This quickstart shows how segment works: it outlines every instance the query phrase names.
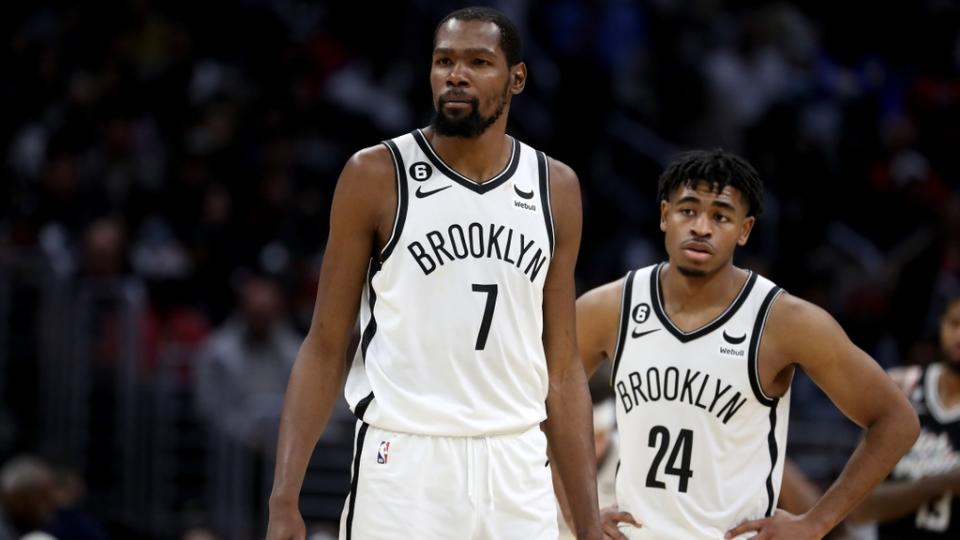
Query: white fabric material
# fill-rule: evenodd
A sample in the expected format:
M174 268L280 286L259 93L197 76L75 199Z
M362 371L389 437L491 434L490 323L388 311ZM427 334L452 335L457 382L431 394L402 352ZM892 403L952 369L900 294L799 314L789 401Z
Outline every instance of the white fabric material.
M394 540L398 538L415 538L419 540L491 540L498 539L555 540L558 535L550 469L546 464L546 439L537 426L520 434L483 437L437 437L398 433L370 426L363 438L353 504L350 535L351 540ZM341 519L340 540L347 540L347 525L351 504L349 496Z
M789 410L789 395L773 402L750 382L756 375L749 361L757 349L766 319L761 305L773 306L779 290L766 278L751 275L735 301L717 319L693 332L681 332L666 316L656 275L659 265L636 270L621 318L619 357L613 382L617 403L617 423L620 431L621 465L617 480L617 497L620 509L628 511L645 526L640 529L624 526L623 531L630 539L721 539L726 531L746 520L764 517L768 509L775 509L782 479Z
M406 210L398 213L392 247L381 267L371 266L372 277L365 286L360 317L361 332L370 339L365 353L361 344L349 374L344 394L353 411L373 426L400 432L440 436L474 436L521 432L544 421L548 379L543 343L543 287L552 257L551 237L548 232L549 194L541 192L537 153L527 145L517 142L507 168L499 175L480 185L449 170L411 133L392 140L401 158L395 161L401 177L400 192L406 191Z

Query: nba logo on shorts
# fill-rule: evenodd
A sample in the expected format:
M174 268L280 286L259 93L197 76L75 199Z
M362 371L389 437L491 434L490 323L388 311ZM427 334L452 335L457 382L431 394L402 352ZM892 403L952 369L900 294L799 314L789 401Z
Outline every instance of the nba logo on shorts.
M388 460L388 454L390 445L390 441L382 441L379 446L377 456L377 464L386 464Z

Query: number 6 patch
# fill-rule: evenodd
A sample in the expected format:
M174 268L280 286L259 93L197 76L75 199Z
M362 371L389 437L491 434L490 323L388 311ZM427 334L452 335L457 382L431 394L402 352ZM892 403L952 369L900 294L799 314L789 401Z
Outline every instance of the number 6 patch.
M421 161L412 164L408 170L410 177L419 182L427 181L431 177L433 169L428 163Z

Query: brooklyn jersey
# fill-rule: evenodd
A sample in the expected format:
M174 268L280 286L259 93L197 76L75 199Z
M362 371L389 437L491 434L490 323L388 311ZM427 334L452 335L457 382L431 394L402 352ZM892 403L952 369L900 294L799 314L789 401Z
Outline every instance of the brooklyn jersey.
M891 480L913 480L934 474L946 472L960 465L960 407L945 408L939 399L938 388L939 377L945 367L941 364L933 364L923 369L920 381L910 392L909 397L920 419L921 431L917 441L891 472ZM953 493L946 492L923 505L915 512L896 521L879 526L879 539L935 539L960 538L960 503Z
M781 485L789 409L789 394L778 400L765 395L759 383L757 357L767 315L782 289L751 271L734 301L714 320L694 331L684 332L673 324L664 310L660 282L661 264L629 272L624 282L619 331L612 378L617 404L617 417L621 443L621 464L616 483L618 505L643 524L643 528L623 530L629 538L686 539L721 539L726 531L746 520L771 516L775 508Z
M345 393L354 414L364 422L383 429L414 434L445 436L471 436L521 432L545 419L548 378L543 343L543 288L554 249L547 157L513 138L511 154L505 169L483 184L460 175L441 159L420 130L385 142L395 163L398 201L392 236L371 263L360 314L361 342L349 373Z

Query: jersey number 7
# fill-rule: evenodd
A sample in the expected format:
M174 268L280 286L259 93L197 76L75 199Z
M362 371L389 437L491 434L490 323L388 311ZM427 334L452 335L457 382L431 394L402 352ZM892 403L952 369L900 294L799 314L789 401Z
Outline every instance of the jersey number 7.
M484 311L476 341L475 350L484 350L489 333L490 327L496 304L498 293L498 284L473 284L472 287L473 292L479 292L486 293L487 295Z

